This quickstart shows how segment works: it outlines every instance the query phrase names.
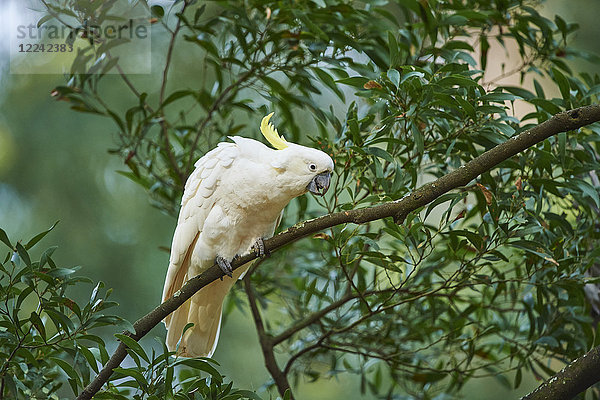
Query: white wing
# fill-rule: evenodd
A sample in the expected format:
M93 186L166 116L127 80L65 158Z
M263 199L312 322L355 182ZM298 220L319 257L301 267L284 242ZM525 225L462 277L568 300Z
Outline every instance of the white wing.
M171 248L170 262L164 286L162 300L164 301L173 295L191 277L187 276L192 252L205 221L216 199L210 197L214 192L225 170L231 166L239 152L238 147L233 143L219 143L218 147L206 154L196 162L194 171L187 180L184 192L177 226L174 235ZM172 315L164 320L168 328Z
M224 200L232 195L231 190L224 185L219 189L221 180L231 186L239 185L249 173L248 166L248 156L262 161L261 150L266 147L259 142L249 139L234 137L235 143L220 143L217 148L208 153L196 163L196 169L189 178L186 184L177 226L174 234L169 267L163 292L163 301L170 297L180 289L186 281L211 266L218 251L219 255L230 257L246 250L254 239L271 236L279 221L281 214L270 216L265 210L248 215L223 207ZM243 276L250 264L235 270L232 279L217 280L203 288L164 320L167 331L166 343L170 351L177 349L179 356L212 356L219 336L223 300L237 279ZM238 223L242 220L246 222L243 225L227 230L233 220ZM230 174L228 169L235 164L242 174ZM182 338L183 329L189 323L193 323L194 327L189 329ZM214 234L224 235L223 241L215 243Z

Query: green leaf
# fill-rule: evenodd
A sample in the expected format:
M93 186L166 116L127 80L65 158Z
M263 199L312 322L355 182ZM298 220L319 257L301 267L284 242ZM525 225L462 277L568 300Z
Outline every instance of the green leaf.
M140 389L144 389L146 388L148 384L143 374L139 371L133 368L124 368L118 367L113 370L115 373L120 374L124 376L127 376L132 377L139 386Z
M388 31L388 43L389 53L390 63L390 67L395 67L399 62L398 44L396 39L392 31Z
M203 371L207 373L214 379L219 382L224 381L222 376L207 360L209 359L201 358L192 358L188 359L181 359L174 363L175 366L180 365L184 365L197 370Z
M90 296L90 300L89 303L91 304L95 303L100 289L104 287L104 283L102 282L98 282L92 291Z
M73 274L78 270L74 268L54 268L47 272L47 275L52 277L55 278L63 278Z
M78 347L79 350L86 360L88 364L93 370L95 373L99 373L98 364L98 363L92 352L87 348L87 346L79 344Z
M77 386L81 386L81 382L79 376L75 370L70 364L63 360L55 357L54 357L49 358L56 363L67 375L70 379L77 383Z
M367 153L375 156L385 160L391 163L395 161L392 155L390 154L386 151L380 148L376 147L368 147L363 150Z
M534 89L535 87L537 97L543 99L546 97L544 92L543 87L536 79L533 80L534 84Z
M503 86L500 88L521 98L527 100L529 100L535 97L535 95L529 91L525 89L518 87L507 86Z
M447 193L437 198L432 202L431 202L426 211L424 219L426 219L433 209L439 205L445 202L458 199L462 199L462 198L466 197L467 193Z
M446 86L451 86L468 87L479 86L476 81L467 78L459 75L451 75L443 78L437 82L439 85Z
M530 102L531 103L552 115L554 115L560 112L561 111L560 107L559 107L550 101L549 100L537 98L538 99L531 99Z
M16 244L16 249L18 254L22 261L24 261L27 266L31 266L31 260L26 250L21 244L22 243L18 242Z
M569 31L567 24L564 19L559 16L560 15L555 15L555 22L557 26L557 27L561 33L564 41L566 42Z
M104 341L99 337L94 335L87 334L79 336L78 341L87 340L97 343L97 349L92 348L93 351L97 351L101 363L104 364L109 360L109 356L106 350L106 346Z
M4 230L0 228L0 241L10 248L10 249L14 251L14 249L8 237L8 236Z
M59 221L56 221L49 229L45 231L38 234L28 241L26 245L24 246L26 250L30 249L42 239L51 231L55 228Z
M119 115L114 112L111 110L107 110L108 115L112 118L119 127L121 131L126 132L126 127Z
M558 86L562 96L565 101L566 107L570 107L570 97L571 99L570 91L570 87L568 79L556 68L552 68L552 74L555 82Z
M325 42L327 42L329 39L328 35L320 28L320 26L312 21L308 14L297 12L296 15L305 25L306 31L314 35L319 39Z
M474 118L476 117L476 111L472 104L466 100L461 96L454 96L454 100L459 104L462 109L469 117Z
M395 69L391 69L387 71L387 76L394 85L394 86L398 87L400 83L400 72Z
M208 53L216 58L220 58L219 50L215 44L210 40L203 40L198 37L200 36L196 36L184 35L184 39L187 41L195 43L201 47L208 52Z
M203 4L203 5L197 8L194 14L194 23L197 24L200 18L204 12L206 8L206 4Z
M338 88L334 79L327 72L320 68L312 68L312 69L322 82L328 87L345 103L345 97L342 91Z
M548 347L557 348L561 345L559 343L554 337L550 336L543 336L538 339L533 343L538 344L540 344L548 346Z
M281 83L274 79L270 77L266 76L262 76L261 79L262 80L270 87L272 91L278 94L283 96L287 94L288 92Z
M193 328L194 325L195 324L190 322L185 325L182 331L181 337L183 337L187 331L188 330L192 328Z
M367 78L362 77L358 76L353 76L355 77L350 77L338 80L335 82L351 86L358 88L363 89L365 84L370 80Z
M478 251L482 249L483 245L483 239L477 234L473 232L466 230L454 230L447 232L448 233L446 234L462 236L466 238L473 246Z
M23 302L27 297L27 296L33 292L34 288L33 286L28 286L22 290L17 299L16 304L16 309L20 309Z
M416 153L420 155L424 154L424 139L422 134L420 130L417 126L416 124L412 124L411 129L416 147Z
M286 389L285 394L284 392L283 400L291 400L292 398L291 391L290 389Z
M169 104L179 99L190 96L194 96L196 92L189 90L180 90L170 94L163 102L161 106L162 107L164 107Z
M29 319L32 324L39 333L44 341L46 340L46 334L45 327L42 321L39 316L36 312L31 312Z
M8 374L3 377L8 393L12 394L12 398L17 399L18 397L17 386L16 384L17 382L14 377L9 374Z
M566 132L562 132L557 135L558 139L559 156L561 161L562 166L563 165L565 164L566 152L566 144L567 136Z
M544 249L540 248L539 244L535 242L528 240L517 240L508 243L509 245L535 255L547 261L557 264L557 261L553 259L550 255L546 253Z
M591 198L594 202L596 207L600 209L600 197L598 193L598 190L590 184L582 180L576 180L574 179L572 180L578 188L582 191L584 195L586 195Z
M54 16L50 14L47 14L40 19L37 24L37 28L39 28L46 22L54 18Z
M52 320L54 324L58 327L62 328L65 332L69 333L73 331L75 328L73 323L65 314L58 310L52 309L45 307L44 311Z
M441 24L446 25L458 26L462 25L466 25L469 21L469 19L463 16L454 14L444 18L441 22Z
M252 391L248 390L237 390L232 394L242 396L240 397L245 398L253 400L263 400L258 394Z
M408 80L415 77L418 78L422 78L426 75L423 72L419 71L409 71L411 72L403 73L402 78L400 83L402 84Z
M111 70L118 64L120 59L118 56L114 56L105 63L100 73L101 76L106 74Z
M503 102L508 100L509 101L513 101L521 98L515 94L507 93L492 92L485 95L480 98L482 101Z
M151 363L147 355L140 344L135 340L129 336L122 334L115 334L114 336L124 344L131 350L136 354L143 358L146 362Z

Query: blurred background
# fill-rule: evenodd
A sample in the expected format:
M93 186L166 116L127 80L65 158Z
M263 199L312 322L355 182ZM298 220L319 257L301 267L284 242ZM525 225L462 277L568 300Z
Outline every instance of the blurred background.
M111 121L92 115L72 111L67 103L57 101L50 96L54 87L66 83L62 75L18 75L10 73L7 20L20 17L11 11L6 0L1 0L0 11L2 19L0 57L0 226L11 238L25 241L60 220L58 226L38 247L39 253L48 246L58 245L54 260L66 267L81 265L81 273L114 289L112 298L121 305L113 312L133 322L160 302L164 277L168 262L168 249L176 221L153 207L143 189L114 171L126 169L119 159L107 153L114 144L114 127ZM215 358L222 366L221 371L239 387L259 390L268 377L250 318L236 309L227 316ZM600 28L597 23L600 7L598 0L576 0L569 2L553 0L545 3L543 11L547 15L560 14L566 21L580 23L580 29L572 45L600 53ZM465 393L473 393L474 398L503 399L510 393L512 398L528 392L540 383L531 378L514 393L491 378L471 383ZM327 386L320 386L318 392L308 387L297 390L297 397L314 399L359 398L358 382L345 382L332 379ZM125 105L132 100L127 93L119 93L116 88L122 88L117 76L107 76L105 84L106 96ZM162 69L160 62L153 62L151 75L139 75L131 77L141 86L150 87ZM179 87L198 78L191 67L188 71L178 71ZM154 337L164 338L164 327L160 324L145 340L146 347L156 345ZM600 66L582 63L574 66L576 70L598 72ZM162 52L164 48L160 35L154 35L152 44L154 52Z

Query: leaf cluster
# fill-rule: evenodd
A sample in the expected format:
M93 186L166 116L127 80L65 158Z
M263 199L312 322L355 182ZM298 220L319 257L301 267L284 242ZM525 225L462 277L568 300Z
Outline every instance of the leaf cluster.
M52 257L56 247L51 247L41 253L38 259L34 259L31 249L55 227L49 229L35 236L25 244L11 241L5 231L0 229L0 241L7 252L0 265L0 398L23 399L58 399L79 394L110 357L100 327L120 327L128 331L134 330L130 323L115 315L106 314L107 310L117 305L108 299L112 290L104 290L102 281L95 285L86 300L78 301L71 297L72 287L92 283L89 279L77 276L78 267L66 268L57 266ZM127 344L129 354L135 366L118 368L104 391L99 393L96 398L121 399L260 399L254 392L235 389L232 382L227 383L209 359L174 359L163 343L159 355L153 350L150 355L135 341L125 334L116 334L114 338Z

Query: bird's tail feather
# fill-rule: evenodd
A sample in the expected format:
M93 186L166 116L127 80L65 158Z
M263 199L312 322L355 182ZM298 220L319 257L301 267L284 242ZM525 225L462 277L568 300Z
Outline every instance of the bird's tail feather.
M211 357L216 349L221 323L222 305L226 295L239 277L247 270L248 266L243 266L233 272L233 279L226 277L222 280L215 281L203 288L174 312L166 323L167 327L167 346L170 351L177 351L177 355L185 357ZM193 327L187 330L181 339L184 327L189 323L194 323ZM180 339L179 347L177 350L177 345Z

